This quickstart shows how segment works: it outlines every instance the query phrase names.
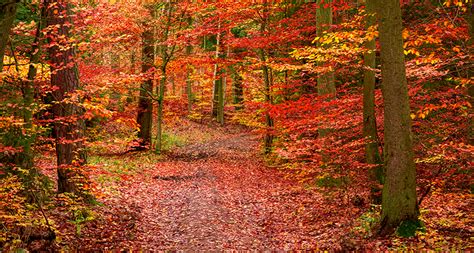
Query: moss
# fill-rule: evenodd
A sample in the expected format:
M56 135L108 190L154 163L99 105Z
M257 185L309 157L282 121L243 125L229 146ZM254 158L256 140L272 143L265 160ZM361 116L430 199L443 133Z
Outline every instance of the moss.
M323 176L316 179L315 180L315 184L319 187L339 188L340 188L350 183L350 181L349 177L345 176L337 177L327 176Z
M419 220L404 220L398 227L396 232L398 236L406 238L409 237L413 237L415 236L417 231L425 232L424 223Z

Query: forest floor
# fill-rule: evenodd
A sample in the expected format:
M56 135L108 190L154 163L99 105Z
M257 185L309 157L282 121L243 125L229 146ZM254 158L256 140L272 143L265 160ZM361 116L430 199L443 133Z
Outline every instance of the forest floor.
M375 218L369 204L359 199L362 193L355 190L331 190L305 187L277 168L268 166L261 155L257 136L244 129L233 127L228 128L200 125L190 122L174 132L176 146L159 156L149 152L94 154L89 160L100 172L94 179L101 194L98 199L103 205L91 208L68 206L56 211L60 232L60 242L55 246L62 249L80 251L105 250L140 250L144 251L169 250L199 251L232 250L288 250L311 249L352 250L400 248L415 241L380 239L370 239L370 225ZM61 218L71 222L59 222Z

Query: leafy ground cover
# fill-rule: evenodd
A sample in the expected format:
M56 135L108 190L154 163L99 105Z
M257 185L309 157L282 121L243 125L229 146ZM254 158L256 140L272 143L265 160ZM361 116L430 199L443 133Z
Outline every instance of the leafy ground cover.
M177 127L168 133L175 141L171 143L167 152L160 156L149 152L126 152L126 147L119 148L110 154L102 153L95 154L90 158L95 190L102 193L96 197L99 204L93 205L77 204L62 195L55 198L54 209L47 210L47 216L58 232L56 242L50 245L44 241L35 241L28 248L37 249L86 251L99 250L141 250L145 251L168 250L202 251L219 250L313 250L317 249L344 250L405 250L410 249L463 250L472 249L473 225L472 198L462 193L435 191L426 198L421 207L421 216L426 228L413 238L372 238L373 225L377 223L379 207L369 204L367 188L356 184L331 186L303 184L283 166L264 160L259 152L258 137L246 129L230 126L226 128L187 122L181 128ZM54 175L53 164L51 170L45 169L45 174ZM53 159L44 159L44 163L53 163Z

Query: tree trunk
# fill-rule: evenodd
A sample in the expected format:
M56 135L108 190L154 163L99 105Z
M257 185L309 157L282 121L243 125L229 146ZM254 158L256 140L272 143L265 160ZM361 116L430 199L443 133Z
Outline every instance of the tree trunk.
M188 113L189 115L192 111L194 96L192 90L192 81L190 76L191 76L192 69L190 64L189 63L186 69L186 92L188 103ZM186 48L186 55L189 57L191 55L192 51L192 46L190 45L189 44Z
M221 75L220 80L218 87L218 107L217 120L223 127L224 123L224 114L225 96L225 85L226 81L225 77L221 77L224 72L224 71L222 68L220 75Z
M323 36L325 32L329 31L333 22L332 6L333 0L317 0L316 19L316 35L319 37ZM317 82L317 88L318 94L322 96L326 95L330 95L330 99L335 98L336 94L335 79L333 71L329 71L322 73L318 73ZM319 127L318 134L320 137L324 137L328 135L331 131L331 129ZM329 158L323 151L322 156L322 162L329 162ZM316 64L320 67L324 67L329 63L323 62L319 62ZM321 43L318 42L317 46L322 47ZM330 145L328 142L324 145Z
M316 36L320 37L324 35L324 32L329 31L333 22L332 17L332 0L317 0L316 19ZM318 75L317 82L318 94L323 95L333 94L334 96L336 93L335 80L333 70L325 73L321 73ZM324 66L328 63L322 62L318 62L318 66ZM319 48L321 46L319 42L318 44Z
M35 38L32 44L29 68L28 70L27 79L22 81L23 99L23 119L25 124L24 126L26 135L23 144L23 148L21 156L21 161L19 165L24 169L31 170L33 167L33 155L31 147L34 141L33 117L34 95L34 80L37 74L37 70L35 64L39 63L40 49L40 40L41 34L42 14L40 10L40 16L39 21L36 28Z
M52 111L56 121L53 128L55 137L58 172L58 190L60 193L65 192L82 193L79 179L84 179L84 175L80 171L80 166L86 163L86 153L84 147L84 136L85 124L82 118L83 110L77 105L78 101L74 103L64 101L80 87L77 66L74 61L75 53L72 43L67 42L62 45L57 45L49 47L48 52L50 60L51 70L51 85L57 89L52 92L53 102ZM60 39L69 37L70 24L72 23L70 16L70 8L66 1L59 0L46 0L45 3L47 10L47 24L51 29L49 36L50 42L62 43Z
M262 69L262 73L264 81L264 91L265 103L271 106L272 102L271 90L272 82L270 70L266 63L266 55L264 49L258 49L258 53L260 60L263 64ZM266 132L264 138L264 153L267 154L271 153L272 149L273 141L274 137L272 133L273 127L274 127L274 123L273 119L266 109L265 116ZM268 20L268 16L267 1L265 0L263 3L265 7L263 11L263 19L260 28L260 32L263 37L265 33Z
M214 79L213 86L211 110L211 117L212 119L217 118L218 110L218 99L219 87L222 80L218 78L219 74L218 68L219 68L218 64L215 64L214 69Z
M243 107L243 87L242 85L243 79L242 77L236 68L236 66L230 66L229 68L231 77L232 79L232 83L233 103L235 106L236 111L237 110L241 110Z
M152 73L149 73L153 66L154 53L153 36L153 32L149 29L145 29L142 35L142 73L147 75L145 81L141 84L140 88L138 106L137 122L139 125L139 130L138 137L140 140L140 145L143 147L149 147L151 143L151 138L153 110L153 102L151 96L153 92L153 78L151 77Z
M375 53L376 47L375 39L365 42L365 46L368 51L364 55L364 63L366 68L364 71L363 98L363 133L367 143L365 146L366 162L377 166L370 170L369 175L373 183L372 189L373 198L377 204L380 202L380 191L378 185L383 183L383 174L382 159L379 150L379 144L377 134L377 129L375 111L375 82L376 82L374 69L376 68L376 57ZM374 29L376 22L375 12L376 6L376 0L366 0L366 26L367 30Z
M162 63L161 68L162 77L160 81L159 90L157 86L156 92L158 104L157 126L157 130L155 152L158 154L160 154L162 150L162 143L163 121L163 110L164 102L167 77L167 66L173 54L174 50L174 46L170 49L168 46L164 45L160 47L161 51L161 55ZM172 16L172 1L167 1L165 9L162 10L166 12L166 26L163 37L162 36L163 41L167 41L172 23L171 15Z
M268 111L266 111L265 116L265 121L267 129L267 131L264 138L264 150L265 154L267 154L271 153L273 142L274 137L272 133L270 132L272 131L274 126L274 122L273 119ZM265 102L269 104L270 105L272 105L271 88L271 83L269 75L270 75L268 65L267 67L266 65L262 67L263 71L264 80L265 86Z
M18 0L0 0L0 74L3 69L3 62L6 46L9 40L9 35L14 21L16 16L16 12L17 4Z
M194 96L192 90L192 82L191 78L192 68L191 64L187 64L186 69L186 92L188 103L188 114L191 114L194 100ZM193 49L192 45L189 43L186 47L186 56L189 57L191 56ZM193 22L192 16L190 15L187 20L188 24L188 28L192 28Z
M390 233L401 225L413 222L418 223L418 211L416 195L416 172L413 155L410 110L403 47L401 10L399 0L378 1L379 35L380 39L382 68L382 89L384 100L384 136L385 144L384 151L385 179L382 197L382 212L380 234L386 234Z
M159 89L157 89L158 99L158 103L157 124L157 131L156 140L155 153L160 154L162 150L162 133L163 129L162 128L163 110L163 106L165 90L167 77L166 74L166 65L162 66L162 77L160 81Z
M217 120L222 126L224 123L224 100L223 79L224 69L216 62L214 72L214 83L212 103L212 117L217 119ZM225 58L225 53L220 49L222 48L221 41L221 36L220 31L217 35L216 52L215 56L217 60L218 59ZM220 30L221 25L219 20L218 26L218 30Z
M265 122L267 130L264 137L264 153L267 154L271 153L274 135L271 132L274 126L274 122L272 117L271 116L267 110L265 113ZM271 89L271 82L270 71L269 67L265 64L262 66L262 70L264 82L265 102L270 105L272 104ZM266 60L265 53L262 48L259 50L260 60L263 62L267 61Z

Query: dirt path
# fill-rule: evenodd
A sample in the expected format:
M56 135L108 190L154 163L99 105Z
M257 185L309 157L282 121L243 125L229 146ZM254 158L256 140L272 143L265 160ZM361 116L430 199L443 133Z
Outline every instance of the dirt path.
M258 139L250 133L234 128L224 128L184 123L172 134L177 137L188 136L185 143L194 143L172 151L162 158L150 152L128 152L118 151L96 155L90 169L97 188L97 200L105 205L84 205L61 197L56 199L56 208L48 209L48 216L57 229L57 239L53 244L42 241L36 242L31 251L56 252L146 252L169 251L191 252L242 251L282 251L305 250L350 251L385 251L391 248L401 250L411 243L414 249L424 249L426 244L433 249L451 250L445 239L450 237L452 245L464 245L472 236L468 221L463 227L446 227L433 222L446 218L444 202L453 208L448 215L469 214L469 204L459 205L457 199L448 194L441 198L427 199L423 208L428 211L425 217L434 216L426 223L433 232L430 236L395 241L388 238L370 238L370 224L376 220L375 213L368 212L370 204L366 201L369 189L362 184L356 189L353 183L349 187L315 187L316 183L307 188L295 180L296 170L282 172L275 168L269 168L258 151ZM54 158L43 161L52 169L46 171L53 179L55 175ZM284 175L292 175L287 180ZM433 244L438 239L440 244Z
M265 167L257 153L257 142L250 134L236 134L216 141L184 147L171 154L169 160L156 164L156 168L147 172L140 187L127 189L124 195L132 197L127 202L138 207L141 211L134 240L134 247L146 250L170 250L201 251L231 249L247 250L254 249L281 249L310 248L315 247L314 234L308 233L307 229L297 229L304 224L298 222L297 210L292 210L295 197L302 199L310 196L300 196L307 194L291 182L282 178L276 170Z
M151 168L147 168L132 178L121 183L119 196L105 203L109 206L120 206L120 210L113 213L107 218L117 223L115 232L108 233L100 246L106 249L127 249L148 251L167 250L202 251L231 250L282 250L340 248L340 238L344 236L344 226L350 226L350 221L340 219L341 215L324 205L328 198L317 192L305 190L297 183L287 179L276 169L265 166L259 153L257 138L248 133L227 134L224 138L204 143L189 145L173 151L166 160L158 162ZM354 210L355 218L358 211Z

